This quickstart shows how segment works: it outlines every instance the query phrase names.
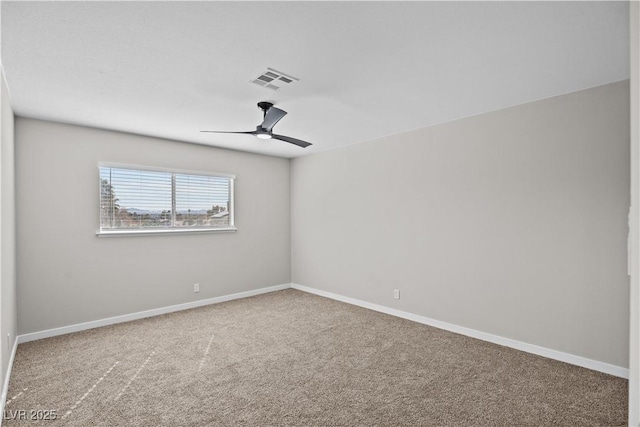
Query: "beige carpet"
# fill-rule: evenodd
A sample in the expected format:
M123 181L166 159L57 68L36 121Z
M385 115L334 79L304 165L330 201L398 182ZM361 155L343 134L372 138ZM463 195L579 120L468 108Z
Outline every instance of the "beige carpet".
M588 426L625 425L627 414L627 384L626 380L510 349L294 290L288 290L19 345L11 379L4 426L25 426L34 421L6 420L26 409L26 417L45 414L30 411L56 410L56 421L39 421L36 425L113 426L293 425L298 426L523 426L527 425Z

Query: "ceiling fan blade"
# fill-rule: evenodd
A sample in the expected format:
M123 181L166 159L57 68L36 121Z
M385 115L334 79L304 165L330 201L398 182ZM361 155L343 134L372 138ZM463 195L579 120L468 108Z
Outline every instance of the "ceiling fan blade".
M262 128L270 132L275 125L275 124L284 117L288 113L285 111L272 106L266 111L264 119L261 125Z
M255 134L258 132L254 131L241 132L225 131L216 131L206 130L202 130L201 133L205 132L208 133L214 133L233 134Z
M272 134L272 138L287 142L301 147L304 148L309 146L313 144L301 140L281 135Z

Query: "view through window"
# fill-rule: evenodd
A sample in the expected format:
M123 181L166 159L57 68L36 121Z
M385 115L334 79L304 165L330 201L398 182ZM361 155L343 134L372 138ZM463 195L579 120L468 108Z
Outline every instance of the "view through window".
M100 165L99 169L100 189L100 231L128 230L133 231L142 229L146 230L225 229L233 228L233 177L224 175L211 175L160 170L104 166Z

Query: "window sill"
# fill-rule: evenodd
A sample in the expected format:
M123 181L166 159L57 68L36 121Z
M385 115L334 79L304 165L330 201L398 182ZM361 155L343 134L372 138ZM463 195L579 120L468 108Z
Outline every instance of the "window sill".
M142 229L124 230L102 231L97 231L96 234L99 237L135 236L178 234L189 234L212 233L225 233L236 232L238 228L232 227L228 227L226 228L212 228L190 229L162 229L156 230Z

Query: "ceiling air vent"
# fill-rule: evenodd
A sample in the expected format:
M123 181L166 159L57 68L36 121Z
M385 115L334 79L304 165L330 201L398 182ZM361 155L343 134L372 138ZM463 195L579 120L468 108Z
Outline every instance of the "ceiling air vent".
M252 83L259 85L263 87L277 91L284 87L289 86L295 82L299 81L299 79L278 71L267 67L267 71L263 72L257 77L251 80Z

